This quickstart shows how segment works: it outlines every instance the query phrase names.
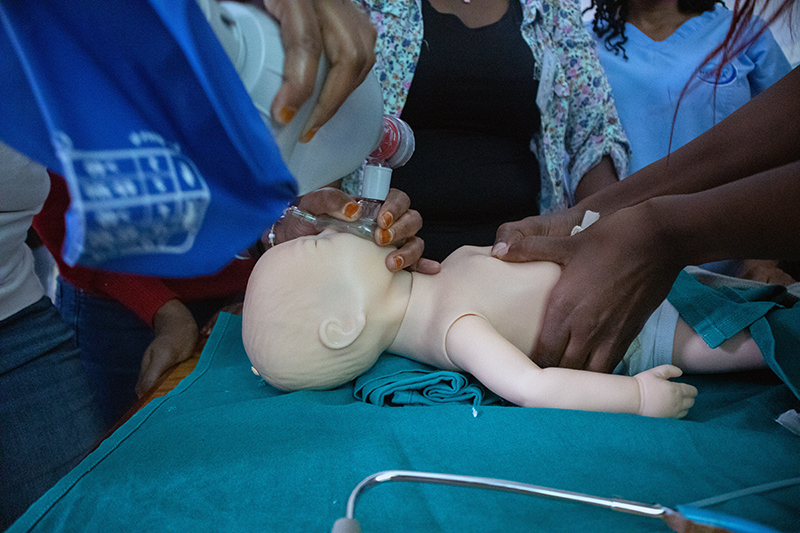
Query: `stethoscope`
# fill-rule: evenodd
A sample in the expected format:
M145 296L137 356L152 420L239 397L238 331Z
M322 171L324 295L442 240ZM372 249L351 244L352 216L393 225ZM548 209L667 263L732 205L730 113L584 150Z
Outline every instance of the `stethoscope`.
M354 489L348 498L345 517L336 520L331 533L361 533L361 526L354 516L355 503L359 494L366 489L382 483L395 481L416 482L487 489L538 496L561 500L577 502L641 516L659 518L675 532L740 533L777 533L774 529L743 519L705 510L704 507L747 495L768 491L800 483L800 478L793 478L749 488L688 504L677 506L677 511L658 504L651 505L621 499L607 498L499 479L451 474L397 470L390 470L373 474L362 480Z

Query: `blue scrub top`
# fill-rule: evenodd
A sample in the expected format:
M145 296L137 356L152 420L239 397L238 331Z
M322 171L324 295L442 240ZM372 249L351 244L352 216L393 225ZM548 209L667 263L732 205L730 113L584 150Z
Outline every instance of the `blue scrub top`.
M723 41L731 23L731 11L718 4L714 10L689 19L664 41L654 41L630 23L625 25L625 34L628 39L624 46L628 60L606 49L604 38L600 40L588 24L590 34L594 37L599 57L610 83L618 112L632 148L631 174L682 146L709 129L790 71L790 64L769 30L764 33L723 68L721 78L716 81L714 70L720 59L713 59L700 70L696 71L711 51ZM687 93L680 99L683 89L691 79ZM674 112L680 98L678 116Z

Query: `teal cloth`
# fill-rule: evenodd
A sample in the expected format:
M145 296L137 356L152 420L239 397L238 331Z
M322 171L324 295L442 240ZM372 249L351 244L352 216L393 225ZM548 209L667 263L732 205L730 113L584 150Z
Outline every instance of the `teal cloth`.
M800 439L774 421L779 414L800 406L790 390L769 371L682 378L700 389L696 404L684 420L658 419L628 415L494 405L474 407L461 404L395 408L378 407L356 399L352 382L334 390L281 393L252 374L242 346L240 317L221 314L194 372L168 395L155 399L126 423L14 524L9 533L67 531L98 532L125 531L327 532L345 512L347 498L358 481L381 470L403 469L483 476L673 507L761 484L800 476ZM561 531L574 532L669 531L660 521L575 503L478 489L396 482L371 488L360 496L354 511L365 533ZM748 519L782 531L796 531L800 520L800 487L793 486L712 506L709 510Z
M696 276L682 270L668 296L668 300L677 310L682 318L713 348L742 330L749 327L751 335L764 356L766 363L785 384L800 398L800 310L799 299L782 286L743 282L700 270Z
M497 403L500 399L469 375L460 372L441 370L429 365L390 353L384 352L370 369L355 380L354 393L357 399L379 406L414 406L433 405L443 403L462 403L476 406Z

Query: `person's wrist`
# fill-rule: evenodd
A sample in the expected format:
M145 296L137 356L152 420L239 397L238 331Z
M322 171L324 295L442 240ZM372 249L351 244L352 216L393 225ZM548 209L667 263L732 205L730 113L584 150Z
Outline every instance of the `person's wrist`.
M266 249L269 249L285 241L285 237L280 230L284 227L284 223L287 214L294 205L290 205L283 211L281 215L272 225L266 235L266 242L263 243Z
M183 303L176 299L172 299L165 303L156 313L154 317L154 331L157 336L162 332L174 328L183 328L189 331L198 329L196 323L191 313Z
M641 230L641 245L646 246L654 257L651 259L666 266L671 264L677 271L690 264L696 264L694 260L693 232L683 224L685 218L680 215L681 211L673 205L673 197L658 197L637 204L629 209L635 210L637 214L635 226Z
M278 228L283 220L287 212L285 209L280 218L273 223L269 229L256 240L256 242L247 249L247 256L252 259L257 260L269 249L284 241L278 235Z
M598 192L576 202L574 206L569 209L576 212L583 213L587 211L593 211L599 213L603 217L609 216L617 210L617 206L613 206L604 200L605 191L598 191Z

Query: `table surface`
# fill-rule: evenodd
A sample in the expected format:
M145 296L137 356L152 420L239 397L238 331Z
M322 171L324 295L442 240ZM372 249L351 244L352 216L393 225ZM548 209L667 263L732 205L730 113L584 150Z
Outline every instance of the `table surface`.
M132 531L146 529L245 531L326 531L345 512L346 498L363 476L389 468L453 473L530 482L541 486L673 506L800 476L800 439L774 421L782 413L797 406L797 399L770 371L685 377L702 391L685 421L568 410L481 406L477 417L469 405L451 403L430 407L379 408L355 398L352 385L326 391L283 393L260 383L250 372L241 341L241 317L226 315L216 326L193 372L191 360L170 371L141 403L152 402L34 506L16 531L49 533L79 522L83 531ZM652 519L545 499L523 504L517 495L489 492L468 496L459 488L397 484L364 493L355 509L365 531L387 531L401 522L404 532L510 530L524 527L557 531L650 531ZM797 530L800 485L721 503L711 510L788 531ZM180 387L163 396L179 380Z

